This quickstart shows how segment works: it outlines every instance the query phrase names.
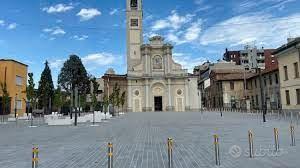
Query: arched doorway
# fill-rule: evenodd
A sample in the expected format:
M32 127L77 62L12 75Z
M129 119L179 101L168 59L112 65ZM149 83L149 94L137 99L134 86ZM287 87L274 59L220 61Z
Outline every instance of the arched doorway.
M166 103L165 96L165 86L161 83L154 83L156 84L152 85L152 93L153 97L152 95L153 105L153 111L158 111L156 112L163 111L164 111L166 106L165 103Z

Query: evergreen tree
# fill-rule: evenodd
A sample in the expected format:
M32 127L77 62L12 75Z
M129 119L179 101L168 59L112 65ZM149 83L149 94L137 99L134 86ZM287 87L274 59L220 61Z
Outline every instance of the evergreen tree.
M59 113L61 112L61 108L64 104L62 92L60 86L58 86L56 90L55 89L53 104L56 109L56 111L57 109Z
M40 103L44 109L44 112L47 114L51 113L51 109L48 108L52 106L53 97L54 95L54 87L52 79L51 71L48 64L48 61L46 61L44 70L43 71L41 75L40 82L39 80L38 95Z
M35 107L36 103L37 97L35 89L35 85L33 77L33 73L28 73L28 84L26 89L26 93L27 101L29 104L28 103L29 107L28 106L29 110L27 110L28 113L30 109L33 109Z
M90 89L90 83L88 75L86 70L81 60L78 56L74 55L71 55L67 61L64 64L62 68L58 77L58 83L62 88L70 93L76 88L74 87L78 87L78 89L79 93L83 94L84 93L88 93Z

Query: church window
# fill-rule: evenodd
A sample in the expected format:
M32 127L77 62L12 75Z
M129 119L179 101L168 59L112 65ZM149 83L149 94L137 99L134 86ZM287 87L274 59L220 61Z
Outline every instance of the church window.
M130 23L131 27L138 27L138 19L131 19L131 25Z
M136 90L134 94L136 95L134 96L139 96L139 94L140 94L138 90Z
M155 56L153 59L153 69L163 69L163 65L162 64L163 62L161 56Z
M138 7L138 3L137 0L131 0L130 6L132 7L130 8L137 8Z
M182 90L178 89L177 92L178 95L182 95Z

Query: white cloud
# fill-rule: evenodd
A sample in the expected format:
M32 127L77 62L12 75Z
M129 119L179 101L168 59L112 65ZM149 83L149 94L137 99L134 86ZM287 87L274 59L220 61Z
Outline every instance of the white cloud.
M70 4L71 5L61 4L56 4L58 5L47 7L45 7L41 10L44 11L50 14L55 13L61 13L66 12L73 9L74 7Z
M0 26L4 26L5 25L5 21L4 20L0 20Z
M234 17L217 24L214 26L206 30L199 40L202 45L217 44L225 44L233 46L244 44L251 42L256 42L256 44L268 44L269 47L277 47L281 45L286 42L286 39L289 35L294 36L300 36L300 13L288 16L282 17L274 17L270 14L266 14L256 13L258 14L246 15L242 15Z
M111 53L103 52L101 53L95 53L87 55L88 56L81 57L82 62L89 72L95 70L101 66L107 66L115 64L118 57ZM49 61L50 67L55 70L58 70L62 68L64 63L67 59L65 58L61 59L57 59L52 61Z
M17 25L16 23L12 23L8 25L7 29L11 30L16 29Z
M88 36L86 35L74 35L72 38L76 40L81 41L88 39Z
M114 15L120 10L116 9L113 9L109 12L110 15Z
M109 65L114 63L116 58L113 54L104 52L100 53L98 53L90 54L82 58L83 63L86 65L92 65L90 64L95 65L102 66Z
M171 42L176 44L177 45L185 44L186 43L190 43L195 41L198 40L201 34L202 30L202 21L200 18L199 20L191 23L186 29L180 31L174 32L176 31L169 31L169 32L166 37L167 40Z
M93 8L87 9L83 8L85 9L81 9L79 13L77 13L77 16L79 16L81 21L86 21L91 19L102 14L101 13L98 9Z
M204 57L199 57L193 58L189 55L191 54L181 53L173 53L173 57L175 62L178 63L182 65L184 69L188 69L189 72L192 73L195 66L201 65L202 64L208 60Z
M201 31L202 22L200 19L198 22L192 23L191 27L190 27L187 29L185 34L184 37L186 41L193 41L199 38Z
M177 12L178 11L173 10L171 13L171 15L164 19L158 20L152 25L152 30L155 31L161 30L163 29L170 28L174 30L177 30L181 28L185 23L189 23L192 19L194 16L195 15L188 14L184 16L180 16Z
M61 29L63 28L57 27L53 27L55 28L47 28L43 29L43 32L48 33L52 35L62 35L66 34L65 30Z
M55 69L60 69L63 65L66 60L64 59L57 59L54 61L50 61L49 64L50 68Z

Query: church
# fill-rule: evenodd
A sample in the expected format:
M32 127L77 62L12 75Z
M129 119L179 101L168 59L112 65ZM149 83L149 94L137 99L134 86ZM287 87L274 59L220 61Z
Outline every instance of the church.
M143 15L142 0L127 0L126 10L127 28L127 94L128 98L127 111L132 112L161 111L199 111L201 107L201 95L198 90L197 80L197 76L188 73L188 70L182 68L182 66L174 61L172 54L173 46L170 44L165 42L163 37L159 36L151 37L147 43L143 43Z

